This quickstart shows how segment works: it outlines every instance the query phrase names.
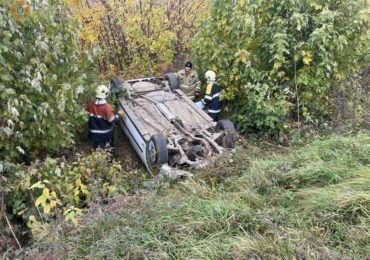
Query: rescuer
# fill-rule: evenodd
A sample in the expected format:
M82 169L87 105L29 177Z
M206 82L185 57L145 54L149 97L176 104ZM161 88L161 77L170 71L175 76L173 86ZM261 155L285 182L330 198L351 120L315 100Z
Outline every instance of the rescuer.
M208 70L205 74L205 79L207 80L207 84L204 99L201 101L204 106L203 109L206 109L209 116L216 122L219 120L219 114L221 111L221 106L220 95L221 91L216 81L216 74L213 70Z
M111 105L107 103L106 99L109 95L110 91L105 85L101 85L96 88L95 102L88 102L87 109L89 113L89 119L88 123L89 127L89 138L93 143L94 149L114 149L114 122L118 120L119 116L113 114L112 107ZM123 116L124 112L120 109L119 115Z
M195 95L197 88L199 91L200 83L197 72L193 70L193 66L192 62L188 61L185 64L184 68L177 73L178 78L180 83L180 88L184 94L188 96L189 98L193 100L196 98Z

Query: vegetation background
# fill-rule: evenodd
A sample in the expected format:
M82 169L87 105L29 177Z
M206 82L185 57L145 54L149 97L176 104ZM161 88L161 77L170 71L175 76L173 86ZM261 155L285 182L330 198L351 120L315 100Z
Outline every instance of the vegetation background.
M29 15L16 16L9 11L11 7L27 6L23 1L5 0L0 5L0 253L4 257L93 258L97 257L160 258L366 258L370 254L368 242L370 238L369 113L369 31L370 11L368 1L314 0L295 1L239 0L232 1L168 0L40 0ZM134 155L127 154L124 162L109 163L105 153L95 153L82 149L87 119L85 105L97 84L105 82L113 76L125 78L159 75L180 69L185 60L191 60L201 76L206 69L216 70L223 93L224 115L234 121L240 134L240 148L185 182L148 180Z

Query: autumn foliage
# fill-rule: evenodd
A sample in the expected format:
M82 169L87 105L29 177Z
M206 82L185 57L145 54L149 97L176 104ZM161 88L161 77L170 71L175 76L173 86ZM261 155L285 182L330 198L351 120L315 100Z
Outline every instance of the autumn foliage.
M207 2L196 0L186 0L182 1L172 0L168 1L162 0L139 0L115 1L111 0L89 1L68 0L68 4L74 15L83 25L83 30L81 34L81 38L84 46L99 46L100 50L99 69L108 77L117 74L127 77L135 77L147 75L156 75L172 69L176 63L182 63L185 59L190 57L190 47L191 41L199 27L201 19L207 15Z

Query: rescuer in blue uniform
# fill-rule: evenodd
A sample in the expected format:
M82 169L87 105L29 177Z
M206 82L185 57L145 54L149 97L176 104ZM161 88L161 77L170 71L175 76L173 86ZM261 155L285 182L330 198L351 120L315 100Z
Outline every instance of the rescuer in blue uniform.
M205 73L205 77L207 81L207 85L204 99L202 101L204 108L202 108L207 110L209 116L216 122L219 120L219 114L221 111L221 106L220 95L221 91L216 81L216 74L213 70L209 70Z

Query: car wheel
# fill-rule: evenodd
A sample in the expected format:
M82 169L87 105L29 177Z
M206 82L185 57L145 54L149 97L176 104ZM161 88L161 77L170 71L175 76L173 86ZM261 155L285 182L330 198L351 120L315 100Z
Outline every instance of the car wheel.
M180 87L180 83L176 74L174 73L167 73L166 75L165 73L164 80L165 80L169 82L170 89L173 91L173 90L181 88Z
M152 135L146 147L146 156L147 166L152 170L160 167L164 164L168 162L168 152L166 139L164 135L160 133Z
M122 81L119 78L115 77L116 78L112 78L111 81L112 91L117 97L121 96L121 95L123 91Z
M236 142L237 136L235 128L233 124L230 120L220 120L216 125L216 132L224 131L224 135L221 138L220 142L221 146L225 147L226 148L234 148Z

